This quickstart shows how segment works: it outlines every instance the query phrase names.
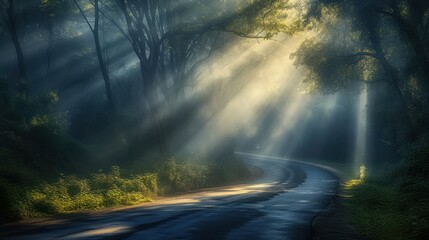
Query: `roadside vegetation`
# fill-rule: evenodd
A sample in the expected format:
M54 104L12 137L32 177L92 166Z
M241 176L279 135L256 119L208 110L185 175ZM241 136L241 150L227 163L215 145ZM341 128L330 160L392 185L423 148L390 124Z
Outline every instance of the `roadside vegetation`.
M372 171L366 178L359 180L352 180L345 183L346 206L351 221L359 231L365 234L371 239L400 239L404 240L429 239L429 177L427 173L429 172L429 135L426 134L418 141L402 149L403 159L401 163L394 165L378 168L378 172Z
M158 196L175 194L242 181L250 177L249 171L241 160L233 157L226 160L224 166L215 161L203 160L198 160L190 158L182 161L172 157L160 162L157 166L150 166L154 171L131 171L126 168L122 169L118 166L113 166L107 171L100 170L87 176L66 175L62 174L55 180L47 179L20 168L15 171L8 170L11 175L16 175L23 179L16 181L12 178L5 175L0 179L0 190L2 194L0 199L3 209L0 220L4 222L62 214L92 211L110 207L138 204L151 201ZM2 166L1 170L6 171Z
M0 204L2 208L0 215L0 222L6 222L24 219L62 214L99 210L105 208L126 205L132 205L150 201L160 195L167 195L226 184L235 183L249 177L249 172L241 160L233 156L232 151L216 155L215 159L210 159L202 155L194 154L186 154L180 157L170 155L146 161L141 161L131 164L126 162L120 166L115 165L101 169L94 168L92 162L95 154L68 135L67 130L69 125L65 114L57 111L58 96L54 90L43 96L29 97L23 91L12 95L3 85L0 103L0 193Z

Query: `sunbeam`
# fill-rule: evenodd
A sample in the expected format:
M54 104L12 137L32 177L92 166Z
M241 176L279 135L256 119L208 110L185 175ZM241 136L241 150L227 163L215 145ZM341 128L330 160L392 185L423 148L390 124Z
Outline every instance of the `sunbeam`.
M356 124L355 145L353 161L354 165L354 168L360 175L362 170L365 166L367 155L367 114L368 94L367 87L365 84L359 98L356 116L357 119Z
M134 239L320 239L428 239L429 180L427 176L429 135L429 5L422 1L297 0L0 0L0 196L0 225L0 239L68 239L91 238ZM44 216L54 220L32 220Z

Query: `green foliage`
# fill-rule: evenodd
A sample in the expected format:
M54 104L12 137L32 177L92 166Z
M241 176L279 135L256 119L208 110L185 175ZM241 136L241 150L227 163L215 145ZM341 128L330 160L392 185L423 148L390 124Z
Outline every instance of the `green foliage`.
M250 175L249 171L242 160L237 158L231 153L218 155L215 160L210 160L206 157L196 154L191 155L184 159L178 159L172 156L166 158L159 164L156 171L159 177L161 192L167 194L190 191L207 187L217 186L227 184L235 183L243 180L249 177Z
M40 0L40 4L39 7L40 9L45 15L48 19L48 23L51 29L52 28L55 21L60 19L59 18L60 16L66 14L68 10L69 12L70 6L70 1L62 0Z
M308 26L305 21L303 12L303 8L295 5L289 1L281 0L257 0L251 1L238 2L236 7L236 13L224 14L230 16L226 26L224 26L225 30L232 32L238 36L251 37L257 37L266 39L270 39L279 33L286 33L292 35L303 30Z
M86 153L85 149L68 135L69 124L66 114L57 110L59 99L57 91L50 91L43 95L31 97L22 92L15 92L7 88L6 84L0 86L0 90L2 97L0 101L0 156L2 156L3 164L0 168L0 173L10 172L9 168L12 168L12 173L15 168L21 168L21 172L31 171L49 176L53 176L61 172L71 172L77 169L85 171L85 169L80 163ZM8 180L15 177L8 174L1 174L0 178L5 178Z
M34 187L12 184L2 181L0 183L0 189L6 197L1 199L2 205L6 211L4 218L6 217L10 220L39 216L87 210L95 210L111 206L135 204L150 201L151 198L157 195L158 191L157 176L154 174L136 175L125 178L121 176L119 167L115 166L107 173L97 173L86 179L73 176L63 176L53 183L43 183L32 186ZM8 219L1 219L4 221Z
M196 160L186 161L179 161L174 157L168 157L158 168L157 173L160 178L160 182L163 187L163 192L168 193L180 192L184 192L208 186L208 181L209 167L207 162L200 161Z
M0 166L0 204L2 208L0 215L0 222L4 222L35 217L81 211L96 210L107 207L136 204L148 201L161 193L172 193L183 192L215 185L229 183L234 179L238 179L241 174L226 173L230 171L239 171L244 165L236 159L225 158L221 161L209 161L199 156L186 156L185 160L178 160L174 157L158 161L156 167L145 166L137 172L123 171L117 166L112 167L108 172L99 171L90 175L90 165L82 162L89 157L84 148L67 134L69 126L66 114L58 111L57 106L59 99L57 91L51 91L43 95L31 97L23 93L10 91L0 80L0 158L3 162Z
M428 135L424 135L420 140L406 147L402 151L404 158L404 162L400 164L381 171L377 171L377 175L366 180L363 184L355 186L348 192L352 197L347 200L348 209L351 214L351 220L361 231L365 233L372 239L427 239L429 236L429 176L427 175L429 167L429 163L427 160L429 156L429 140Z
M83 158L85 150L67 135L68 122L65 114L56 110L59 99L57 91L51 91L39 96L30 97L23 92L16 92L9 89L5 81L0 81L0 158L3 162L0 166L0 189L4 194L0 194L0 202L4 208L0 215L0 221L6 221L34 216L35 211L29 202L32 196L36 199L35 208L45 209L39 212L57 212L63 208L60 204L47 204L45 200L40 200L38 194L28 195L35 186L41 184L41 178L49 180L57 176L61 172L69 173L79 169L85 172L85 168L79 163ZM52 199L52 203L62 202L58 199Z
M400 183L399 186L398 203L400 208L410 213L409 220L412 226L408 230L410 235L418 239L429 238L429 174L428 176L429 168L429 134L424 134L419 140L403 149L403 153L405 157L405 165L402 174L403 179Z
M214 161L213 161L211 165L209 178L211 182L211 185L221 185L225 183L225 182L230 183L236 183L250 177L250 172L247 167L245 163L240 159L233 155L229 154L224 154Z
M0 190L3 194L0 203L4 208L0 220L5 221L72 212L92 210L121 205L131 205L149 201L154 197L160 194L169 194L189 191L222 184L233 183L249 176L246 166L237 158L224 159L217 162L205 160L200 156L196 155L180 161L171 156L160 162L155 173L137 174L132 174L126 177L122 173L121 169L117 166L113 166L109 172L98 171L87 178L82 178L72 175L62 176L55 181L49 182L35 181L34 185L29 182L15 184L10 181L0 181ZM21 172L18 168L14 172Z
M338 26L331 26L326 31L331 32L335 32L335 38L326 38L326 33L322 33L312 38L306 40L302 43L297 51L291 54L291 58L295 60L294 64L298 67L303 67L305 76L304 82L309 92L314 91L319 91L323 93L334 93L344 89L355 84L359 81L364 81L368 82L379 81L383 76L379 63L375 60L371 50L366 47L356 43L357 40L352 35L360 35L349 30L352 23L340 19L336 19Z
M2 210L0 214L0 222L8 221L12 220L21 219L27 217L29 211L27 205L22 202L25 197L25 193L26 189L21 188L19 185L10 183L4 180L0 180L0 190L2 193L0 199L0 203L2 207Z

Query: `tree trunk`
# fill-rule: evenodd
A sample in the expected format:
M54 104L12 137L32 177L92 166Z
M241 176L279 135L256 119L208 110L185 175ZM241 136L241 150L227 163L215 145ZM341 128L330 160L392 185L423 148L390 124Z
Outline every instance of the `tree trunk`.
M155 124L158 144L160 154L164 155L168 153L168 148L166 142L166 137L164 133L163 123L161 118L159 114L158 108L155 102L155 90L153 89L154 85L153 83L154 79L154 74L149 72L144 71L144 66L141 66L143 78L143 87L144 97L148 103L149 109L154 126Z
M8 21L8 27L11 34L11 37L16 51L19 69L19 76L21 80L25 80L27 77L24 58L20 42L18 37L17 30L16 17L15 13L14 0L10 0L8 1L9 5L7 9Z
M164 132L162 120L159 114L157 106L153 102L151 99L147 98L146 99L148 103L153 120L156 125L157 133L159 148L160 153L163 154L163 155L168 153L168 150L166 142L166 138Z
M45 81L48 82L49 82L50 78L51 66L51 54L53 38L53 28L52 24L54 24L51 22L48 30L49 32L47 47L46 52L47 63L45 77ZM51 19L50 21L52 21Z
M372 22L367 27L369 33L369 37L374 50L376 54L377 59L383 69L386 76L393 89L397 94L407 126L409 130L409 135L410 139L413 139L415 134L413 123L409 110L408 105L403 92L400 86L400 78L396 70L391 65L386 57L378 34Z
M94 26L93 35L95 43L97 57L99 62L100 69L105 85L106 95L109 103L109 107L113 116L117 115L116 114L116 111L115 104L111 88L111 82L109 74L103 57L100 41L99 34L99 21L100 17L99 6L98 0L94 1L95 12L94 21Z
M398 24L401 30L405 33L415 53L416 59L417 67L419 71L422 75L421 81L421 85L425 99L425 100L429 101L429 61L427 57L427 53L424 40L422 36L421 37L417 28L416 23L412 24L407 24L402 18L402 21L398 20Z
M77 0L73 0L75 4L78 8L82 16L85 20L88 26L93 34L95 45L97 57L99 63L100 69L105 85L106 94L108 101L109 107L114 118L116 115L116 111L115 104L111 88L111 83L109 74L104 60L100 42L99 31L100 12L99 5L99 0L94 0L93 5L94 3L94 28L90 23L83 10L78 3Z
M394 21L398 26L398 27L408 39L415 53L415 58L418 71L422 76L419 78L424 100L429 103L429 60L427 56L427 50L424 35L424 29L423 17L425 10L420 8L419 4L414 1L408 0L409 17L404 17L401 12L401 7L399 1L394 1L392 6L393 12L388 14L388 16L391 16Z
M379 37L375 29L370 27L370 39L376 54L378 61L383 69L385 73L387 78L393 89L397 94L408 129L408 138L412 140L416 138L416 133L410 111L408 107L408 103L401 88L400 83L400 78L396 70L392 66L387 59L385 54Z
M419 79L422 90L423 96L427 103L425 104L429 103L429 63L428 59L426 55L426 50L424 46L424 42L420 39L415 38L418 36L409 36L410 41L414 49L416 55L416 59L419 70L422 74L422 77Z

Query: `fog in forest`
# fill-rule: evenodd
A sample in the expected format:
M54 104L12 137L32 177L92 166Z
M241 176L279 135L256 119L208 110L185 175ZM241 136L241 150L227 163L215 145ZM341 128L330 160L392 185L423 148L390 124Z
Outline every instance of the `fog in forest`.
M385 195L400 197L390 200L398 203L427 198L427 177L419 170L427 168L427 147L429 79L429 5L426 1L288 0L158 0L28 0L1 0L0 55L0 157L4 163L0 170L0 189L8 194L0 202L10 207L1 216L2 222L31 218L41 213L56 214L80 209L72 204L68 207L55 207L54 195L46 186L54 187L61 182L88 182L92 189L82 193L101 198L94 209L145 201L151 197L228 184L249 178L250 174L236 152L321 164L343 171L341 178L349 192L387 186L390 178L394 184ZM115 174L130 181L139 176L155 179L157 185L133 202L110 200L106 190L95 191L91 182L98 173L107 179ZM428 233L426 221L417 229L404 225L404 234L418 239ZM411 209L408 213L422 223L428 217ZM25 198L26 212L13 204L15 198ZM70 202L76 202L75 196L69 192Z

